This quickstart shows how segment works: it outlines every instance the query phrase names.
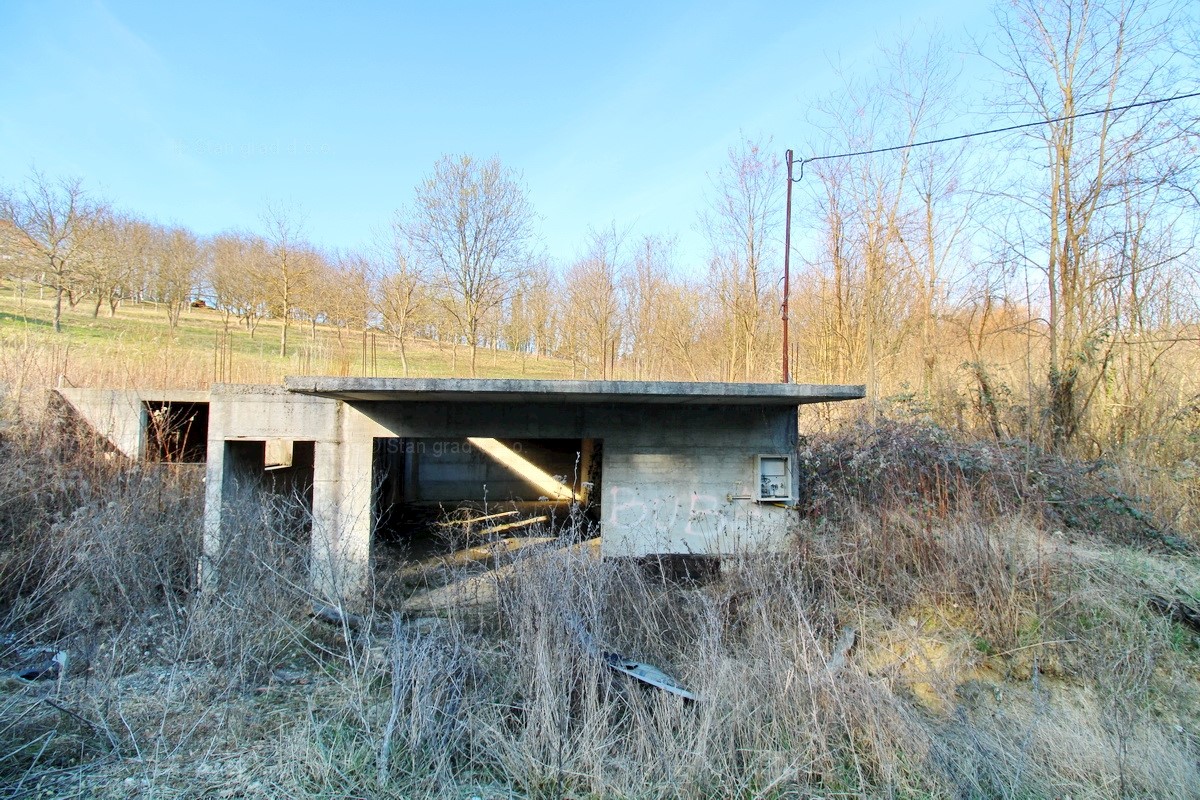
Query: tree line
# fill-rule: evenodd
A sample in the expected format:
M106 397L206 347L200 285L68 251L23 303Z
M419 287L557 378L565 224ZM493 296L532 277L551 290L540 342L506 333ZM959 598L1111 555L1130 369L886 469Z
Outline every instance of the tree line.
M286 356L299 327L315 338L319 328L332 327L340 337L369 328L387 334L396 344L406 371L405 345L418 338L462 346L465 372L476 374L476 351L488 347L568 360L579 377L766 379L758 359L766 356L778 297L764 264L779 261L770 238L778 231L776 159L767 157L759 145L747 141L730 153L727 187L704 220L711 225L712 263L707 276L688 276L678 268L674 240L665 236L634 237L614 224L590 232L576 261L557 266L536 251L536 215L520 178L496 160L457 155L443 157L416 190L411 205L396 212L389 230L367 247L335 253L315 246L307 237L301 212L282 205L268 205L253 231L231 231L203 238L182 227L160 225L121 213L90 195L80 179L52 179L38 172L0 196L0 219L6 276L17 291L29 286L53 293L55 331L60 330L63 308L116 316L125 302L159 305L173 328L191 302L202 299L222 315L227 326L255 336L263 319L278 321L279 355ZM738 218L742 201L752 204L749 219ZM712 313L718 332L700 317Z
M1200 45L1186 6L1104 0L1020 0L998 6L989 39L976 47L994 77L983 114L962 89L959 63L945 46L906 40L883 52L873 72L854 74L810 111L823 134L808 144L808 153L840 157L807 159L796 190L789 362L797 381L867 383L872 410L896 404L958 426L1099 452L1130 446L1160 453L1200 436L1197 337L1196 185L1200 138L1195 101L1166 101L1195 87ZM13 283L36 285L54 293L56 330L64 303L114 315L129 301L158 303L173 327L192 298L206 298L232 327L254 337L262 319L277 320L281 356L296 336L332 327L339 339L367 329L387 334L408 373L406 347L418 338L451 345L457 372L476 375L478 350L490 348L565 360L579 378L772 381L779 378L783 200L786 182L779 146L745 137L714 168L697 224L707 243L704 264L682 264L669 234L635 235L614 222L591 229L574 260L555 264L537 249L537 214L520 177L495 158L442 156L376 242L354 251L330 252L312 245L296 209L268 206L255 229L206 237L128 216L89 196L80 180L55 180L37 173L0 194L5 269ZM966 118L982 128L1041 122L1007 134L924 145L923 139Z

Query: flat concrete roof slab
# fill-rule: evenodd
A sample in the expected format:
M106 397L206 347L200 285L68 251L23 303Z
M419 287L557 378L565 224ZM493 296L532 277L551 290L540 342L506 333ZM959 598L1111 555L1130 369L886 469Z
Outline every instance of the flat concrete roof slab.
M353 402L378 402L383 401L424 402L434 401L479 402L632 403L730 405L774 405L785 406L859 399L865 397L865 385L847 385L690 382L538 380L520 379L310 377L287 377L284 384L289 391Z

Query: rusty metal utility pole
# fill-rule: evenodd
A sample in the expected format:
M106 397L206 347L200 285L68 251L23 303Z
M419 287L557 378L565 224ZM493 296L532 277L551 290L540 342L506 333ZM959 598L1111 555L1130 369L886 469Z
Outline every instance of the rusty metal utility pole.
M782 315L782 383L790 383L789 336L789 320L788 307L790 288L790 243L792 200L793 168L793 151L789 148L785 154L787 173L784 268L783 280Z

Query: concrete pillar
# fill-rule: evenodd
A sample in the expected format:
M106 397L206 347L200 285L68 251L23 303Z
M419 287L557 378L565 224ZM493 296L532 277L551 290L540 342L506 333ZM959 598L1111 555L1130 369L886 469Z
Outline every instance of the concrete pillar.
M218 581L218 565L224 545L223 531L228 533L233 522L232 514L240 510L244 512L243 501L256 488L260 487L265 445L263 441L219 441L209 443L206 476L206 494L202 554L199 567L199 585L206 591L216 590Z
M220 552L222 541L221 523L224 480L224 443L210 441L206 467L205 490L205 508L203 521L202 550L198 566L198 584L205 592L215 590L217 585L217 568L216 560Z
M319 601L349 607L361 606L368 599L370 588L370 570L372 451L372 438L360 436L353 440L318 443L315 451L311 575L313 591Z

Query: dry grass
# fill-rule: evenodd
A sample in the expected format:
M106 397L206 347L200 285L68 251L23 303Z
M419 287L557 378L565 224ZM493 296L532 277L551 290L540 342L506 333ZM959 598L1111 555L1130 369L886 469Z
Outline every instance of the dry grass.
M315 332L303 325L293 325L288 357L278 356L280 323L265 319L253 337L235 324L227 326L222 314L212 309L187 309L176 329L168 327L164 311L149 304L126 304L113 319L104 314L96 318L82 308L64 311L64 332L55 335L50 326L50 299L30 297L21 304L0 281L0 417L18 412L28 418L41 414L46 390L60 385L103 388L149 389L206 389L213 383L278 383L287 375L362 375L401 376L402 368L395 340L383 334L341 331L320 324ZM553 358L536 358L507 351L480 350L477 364L482 377L568 378L572 373L569 361ZM409 374L414 377L443 377L468 373L469 351L443 343L419 340L407 342Z
M1013 487L1003 451L922 439L929 433L906 428L858 439L822 438L805 451L817 476L796 553L727 558L719 579L698 585L665 582L631 564L598 560L583 547L505 552L490 602L420 618L374 613L356 629L313 621L303 583L304 548L245 513L224 557L225 588L207 596L191 591L200 520L196 475L119 464L64 433L10 435L2 441L0 587L8 669L35 645L68 650L73 666L61 680L4 680L0 701L0 796L481 797L1196 797L1200 783L1200 655L1194 633L1149 611L1148 595L1200 598L1200 568L1195 557L1128 534L1120 511L1111 530L1060 529L1056 507ZM608 669L596 650L613 651L656 664L698 694L697 704L639 685ZM853 650L838 654L847 627L858 633Z

